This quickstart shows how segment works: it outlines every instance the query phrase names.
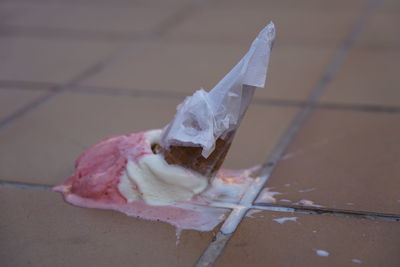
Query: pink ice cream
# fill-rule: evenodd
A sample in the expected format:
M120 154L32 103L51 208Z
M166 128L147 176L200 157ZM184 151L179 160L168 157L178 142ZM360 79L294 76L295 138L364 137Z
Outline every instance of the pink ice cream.
M210 231L224 219L229 206L233 204L238 203L246 188L254 179L249 177L251 171L245 170L234 171L230 170L221 170L211 184L200 194L196 194L190 199L162 205L152 205L141 199L134 201L128 201L121 192L119 188L121 182L121 178L126 171L128 162L138 162L146 156L153 155L149 138L155 131L148 131L106 138L85 151L77 160L75 166L76 170L74 174L61 185L54 187L54 190L62 193L66 201L77 206L90 208L109 209L122 212L130 216L144 219L162 221L169 223L181 229L193 229L203 231ZM134 190L140 190L137 185L133 184Z

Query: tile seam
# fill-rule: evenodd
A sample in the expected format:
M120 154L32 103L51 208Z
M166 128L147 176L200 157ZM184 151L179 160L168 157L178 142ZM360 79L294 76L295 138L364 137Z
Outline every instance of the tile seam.
M377 9L381 1L379 0L370 0L364 9L351 30L339 48L318 84L308 97L307 101L307 105L302 108L296 115L270 155L265 166L260 175L261 179L259 183L254 183L254 187L248 190L242 199L243 206L251 206L267 181L284 151L309 115L320 96L326 88L329 83L346 57L352 46L362 31L367 25L376 9ZM240 208L233 210L219 230L223 234L232 236L235 231L247 212L249 208ZM225 246L230 238L227 238L219 248L217 253L210 253L214 249L212 241L195 264L195 266L213 266L217 259L223 252Z
M43 39L50 38L57 38L57 40L67 39L77 41L93 41L112 42L116 42L133 41L151 35L151 33L121 33L109 31L83 30L75 30L63 28L57 28L57 29L42 27L23 26L17 25L3 25L0 29L0 37L16 37L39 38Z
M306 101L274 98L266 98L254 97L252 104L256 105L265 106L297 107L303 107L307 105L312 105L312 108L332 110L338 110L361 111L375 113L400 113L400 106L396 106L372 104L362 104L352 103L348 104L344 103L329 102L309 104ZM74 93L84 93L111 96L143 97L168 98L183 98L187 96L187 93L176 92L154 91L148 91L139 89L98 87L88 86L79 86L79 90L73 90Z
M37 184L23 183L7 181L0 180L0 188L2 187L15 188L32 190L47 191L51 191L52 187L53 186Z
M293 206L277 205L273 204L269 205L258 205L256 204L247 208L251 209L255 209L271 211L284 212L296 213L301 214L308 214L325 215L358 218L378 220L387 221L400 221L400 214L390 213L383 213L370 211L350 210L337 209L326 207L323 208L303 206ZM16 182L0 180L0 187L13 188L31 190L39 191L52 192L53 185L35 184L30 183ZM230 238L231 234L225 234L218 232L223 235L217 236L216 235L215 239L218 243L213 244L214 248L212 253L215 253L214 249L221 250L221 244L226 241ZM226 207L225 205L221 205L220 208L226 208L231 209L236 205L232 205L232 207ZM208 205L194 204L201 206L206 206ZM207 252L210 253L211 251Z
M115 88L77 85L77 89L73 89L70 85L71 89L66 90L78 94L93 94L105 96L115 96L138 97L171 98L183 98L187 96L187 94L179 92L157 91L149 91L131 88ZM374 113L400 113L400 106L372 104L350 103L329 102L325 101L325 102L313 104L313 107L317 109L333 110L354 111ZM0 90L39 91L45 92L47 91L51 91L61 86L54 83L27 81L0 80ZM253 101L254 105L266 106L293 107L300 108L307 105L306 101L274 98L269 98L255 97Z
M320 208L321 207L301 206L297 206L271 205L258 205L256 204L251 206L251 209L267 210L272 211L286 212L302 214L328 215L333 216L346 217L368 219L386 221L393 221L400 222L400 214L392 213L385 213L369 211L352 210L338 209L326 207Z

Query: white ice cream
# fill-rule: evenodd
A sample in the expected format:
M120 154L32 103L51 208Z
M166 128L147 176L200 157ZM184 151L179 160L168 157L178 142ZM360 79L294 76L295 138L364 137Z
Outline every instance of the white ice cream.
M161 155L149 154L142 157L136 162L132 161L128 161L126 168L120 178L118 189L122 195L126 198L129 203L138 200L142 200L151 205L167 205L176 202L190 200L196 194L198 194L205 190L208 184L207 178L191 171L175 165L169 165ZM158 141L160 135L160 131L150 131L146 137L147 141L152 144Z

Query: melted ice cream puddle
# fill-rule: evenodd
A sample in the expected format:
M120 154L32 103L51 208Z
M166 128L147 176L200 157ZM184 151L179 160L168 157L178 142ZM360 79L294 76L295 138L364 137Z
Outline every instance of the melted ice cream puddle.
M277 218L272 220L280 224L282 224L288 221L291 221L296 222L298 218L299 217L284 217L280 218Z
M251 209L253 210L251 210L246 213L246 217L252 218L256 218L252 215L254 215L261 212L261 210ZM262 215L261 217L263 217Z
M208 179L192 171L188 170L176 165L169 165L161 155L151 154L140 157L137 161L129 160L123 173L122 173L118 187L119 192L127 199L128 203L140 200L144 201L150 205L163 206L178 202L194 200L194 202L205 203L212 206L229 207L230 203L234 204L238 203L240 199L254 179L250 177L259 167L247 170L231 171L233 170L221 170L213 180L209 186ZM146 133L145 137L147 142L151 145L157 143L160 137L161 131L155 130Z
M207 187L208 183L206 178L184 169L178 166L169 165L161 155L145 155L136 162L132 161L128 161L126 168L121 177L118 186L120 193L126 198L129 203L138 200L142 200L151 205L167 205L176 202L190 200L193 196L202 192Z
M82 207L104 209L110 209L122 212L130 216L150 220L167 222L179 229L192 229L202 231L210 231L224 219L229 209L236 208L247 188L258 179L250 177L258 168L246 170L220 170L210 184L206 179L180 167L164 164L165 162L152 152L151 145L158 140L161 130L156 130L112 137L103 140L86 150L77 160L75 173L61 185L55 186L54 190L62 193L65 200L70 203ZM149 173L154 177L147 179ZM175 176L170 176L171 171ZM145 175L147 181L143 181ZM185 179L181 184L181 179Z
M324 250L315 250L315 251L318 256L325 257L329 256L329 252Z
M283 193L270 191L271 188L264 188L261 192L259 196L256 201L256 203L263 203L268 204L277 202L276 201L275 195L280 195Z
M305 206L318 207L323 207L322 205L318 205L313 202L314 201L308 200L303 199L303 200L298 201L298 202L292 204Z

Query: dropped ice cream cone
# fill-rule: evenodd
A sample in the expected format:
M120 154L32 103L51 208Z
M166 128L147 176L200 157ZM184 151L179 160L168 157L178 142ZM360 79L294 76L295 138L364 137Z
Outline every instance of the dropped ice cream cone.
M210 92L206 92L202 89L197 91L180 105L174 118L163 131L161 139L161 152L169 164L175 164L195 171L211 179L221 166L230 147L236 132L253 96L256 87L264 87L265 83L270 52L275 34L274 26L271 22L259 34L244 57L238 63Z
M179 105L175 118L162 130L154 130L106 138L85 151L78 159L75 166L75 173L61 185L54 187L54 190L62 193L65 200L72 204L83 207L117 210L130 216L153 220L165 221L179 228L209 231L224 219L226 208L238 203L246 190L254 180L251 176L254 170L222 170L218 171L224 160L235 134L251 100L256 87L264 87L270 51L275 34L274 26L271 22L260 33L247 53L231 71L209 92L198 90ZM215 175L215 179L209 179Z
M202 155L202 147L182 146L171 146L166 150L161 150L165 159L168 164L175 164L194 171L199 173L204 176L210 178L214 177L217 172L220 168L227 154L233 140L234 134L235 136L235 131L230 131L225 138L226 139L218 138L216 141L215 148L211 154L207 158Z

